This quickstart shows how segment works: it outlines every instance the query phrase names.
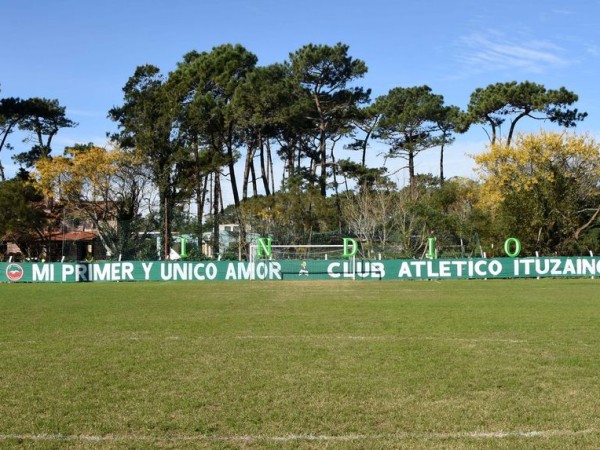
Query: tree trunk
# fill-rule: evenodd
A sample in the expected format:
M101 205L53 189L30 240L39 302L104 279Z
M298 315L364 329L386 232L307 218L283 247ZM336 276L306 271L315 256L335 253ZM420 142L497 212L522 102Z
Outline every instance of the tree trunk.
M253 192L253 196L255 197L258 195L257 178L254 164L253 162L250 166L252 184Z
M595 211L590 220L584 224L575 231L574 236L575 240L578 240L581 233L591 225L595 222L600 213L600 207L595 210Z
M267 197L268 196L272 195L275 191L274 181L274 177L273 164L270 144L268 140L267 140L265 145L267 154L267 167L269 178L269 184L270 188L268 192L266 192Z
M220 182L220 176L218 170L214 173L213 196L213 206L212 204L213 212L213 218L212 249L213 257L218 258L220 251L220 238L219 234L220 216L220 199L221 195Z
M235 172L235 164L233 152L233 148L229 145L227 146L228 158L228 164L230 179L232 193L235 207L239 207L240 202L237 184Z
M170 225L172 221L172 211L174 207L170 193L170 187L168 186L162 188L159 193L160 209L160 223L159 227L162 245L161 252L163 260L169 259L172 231Z
M235 207L239 207L240 203L239 194L238 190L236 177L235 172L235 164L233 144L232 140L233 136L232 125L230 125L228 134L226 147L228 158L228 164L230 179L232 193Z
M202 239L203 229L203 222L204 206L206 198L206 184L209 176L199 176L198 183L196 190L196 202L197 214L196 223L197 243L200 254L203 254L203 243Z
M412 149L408 151L408 158L409 180L409 189L411 198L414 199L416 194L415 177L414 156L414 152Z
M326 142L326 138L324 130L321 132L319 153L320 155L320 171L319 182L320 192L323 197L326 197L327 192L327 171L326 169L327 165Z
M444 182L444 143L442 142L440 150L440 186L443 186Z
M17 121L13 121L8 124L3 133L2 139L0 143L0 152L1 152L5 145L9 134L12 132L12 128L17 124ZM5 181L5 175L4 168L1 162L0 163L0 181Z
M516 125L516 124L520 119L528 115L530 111L525 111L517 116L511 123L507 140L506 144L508 148L510 146Z
M248 186L251 172L254 179L254 165L253 161L255 154L256 149L254 144L248 144L248 146L244 168L243 181L243 186L242 197L244 200L248 198ZM256 180L253 180L254 185Z
M492 131L492 136L490 140L491 141L491 145L494 145L496 141L497 136L497 132L495 123L491 117L487 115L486 114L486 118L491 127Z
M361 164L364 168L365 167L366 161L366 154L368 146L368 141L370 138L372 132L368 131L365 136L365 138L362 142L361 146L362 152Z
M259 154L260 159L261 175L263 182L263 186L265 193L265 195L269 195L269 178L265 160L265 146L261 135L259 139L260 155Z

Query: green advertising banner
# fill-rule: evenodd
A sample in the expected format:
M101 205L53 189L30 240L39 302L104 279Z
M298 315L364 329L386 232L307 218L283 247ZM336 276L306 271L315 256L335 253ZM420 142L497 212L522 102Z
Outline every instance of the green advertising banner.
M352 258L344 260L281 260L277 261L261 260L253 263L233 261L188 261L174 262L152 261L52 263L0 263L0 282L77 282L142 281L211 281L256 280L323 280L328 279L381 280L458 279L557 277L600 277L600 257L542 257L538 258L448 259L397 260L361 260Z

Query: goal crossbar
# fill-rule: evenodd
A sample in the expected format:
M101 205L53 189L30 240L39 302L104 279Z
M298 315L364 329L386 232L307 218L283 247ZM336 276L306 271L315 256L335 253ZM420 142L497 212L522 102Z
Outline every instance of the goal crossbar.
M333 245L319 244L315 245L309 244L300 245L292 244L286 245L282 244L278 244L276 245L272 245L269 247L274 248L342 248L345 246L343 245Z
M324 253L326 259L328 259L328 249L333 253L337 253L343 251L348 246L341 244L270 244L269 249L281 252L282 251L289 250L292 252L298 251L311 253L312 249ZM249 247L249 260L252 264L257 258L258 248L257 244L252 243ZM266 257L262 257L259 259L274 259L272 254ZM303 259L307 256L301 256L297 259Z

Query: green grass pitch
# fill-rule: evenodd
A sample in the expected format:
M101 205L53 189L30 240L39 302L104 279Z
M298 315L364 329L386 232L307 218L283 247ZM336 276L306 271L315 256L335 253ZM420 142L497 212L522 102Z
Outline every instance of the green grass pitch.
M600 448L600 280L551 280L547 279L425 282L355 282L351 281L279 282L29 284L0 284L0 448L386 448Z

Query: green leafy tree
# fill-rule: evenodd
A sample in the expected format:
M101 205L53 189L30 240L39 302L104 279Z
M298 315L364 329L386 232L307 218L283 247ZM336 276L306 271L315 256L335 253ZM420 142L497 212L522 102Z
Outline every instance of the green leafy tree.
M242 199L248 199L248 186L251 182L254 196L258 195L257 179L262 179L262 189L266 196L275 192L273 168L272 142L278 140L286 151L282 153L288 175L294 177L297 146L286 144L286 136L297 136L305 133L289 129L302 123L302 111L293 80L290 75L289 67L283 64L274 64L266 67L259 67L249 73L246 81L237 88L234 98L235 110L242 139L247 149L243 175ZM258 156L260 176L255 167L255 161Z
M328 148L328 143L335 143L340 137L350 133L352 120L359 115L359 106L368 102L371 90L365 90L361 87L349 87L349 84L362 77L367 71L367 65L361 60L355 59L348 55L349 46L341 43L334 46L308 44L290 55L291 71L298 84L304 89L307 96L312 100L314 108L311 118L314 124L316 147L313 156L313 164L314 170L319 167L318 183L321 195L326 196L327 188L327 170L328 164L334 168L333 144ZM331 156L327 155L330 150Z
M183 100L182 114L180 118L182 127L190 138L194 138L197 142L205 144L212 151L223 154L229 173L234 204L238 206L240 201L235 168L235 164L238 159L239 135L237 131L235 110L232 103L237 88L245 81L247 74L253 70L257 60L256 56L240 45L227 44L213 48L209 53L190 52L186 55L183 62L178 65L177 71L170 76L170 85L176 85L176 89Z
M0 152L5 148L12 149L12 147L8 140L9 135L17 129L19 122L24 119L26 112L25 101L18 98L4 98L0 100ZM0 182L5 180L4 168L0 160Z
M370 168L360 163L357 163L348 159L343 159L338 161L338 166L342 174L347 181L348 178L355 180L359 191L370 190L379 185L392 184L386 175L387 170L385 167L379 168ZM350 191L351 187L346 182L346 191Z
M159 219L160 233L163 238L164 259L168 258L172 237L171 223L176 205L180 198L181 169L182 151L176 126L178 107L177 98L168 88L158 68L151 65L144 65L137 68L124 87L124 105L110 109L109 117L117 123L120 131L112 137L123 147L137 153L149 169L158 191L159 199Z
M19 122L18 126L20 130L30 134L25 141L34 143L33 147L28 151L17 154L12 158L18 163L27 168L33 167L38 160L47 158L52 151L52 140L61 129L74 127L78 125L66 116L66 107L60 105L57 99L32 98L24 101L21 105L24 108L23 117Z
M366 157L369 144L374 132L376 131L380 115L378 109L372 104L359 110L357 116L353 121L353 129L351 133L353 141L345 147L349 150L361 151L361 165L366 168ZM363 132L361 136L357 136L357 131Z
M446 146L452 144L455 139L454 134L457 132L462 132L465 128L466 115L456 106L445 106L439 110L439 114L435 120L441 134L440 141L440 173L439 171L440 184L443 185L445 181L444 170L444 153Z
M235 207L239 206L240 201L235 164L240 156L239 150L241 139L233 99L236 91L254 68L257 60L256 56L240 45L225 44L214 48L208 53L189 52L170 76L168 85L177 98L180 106L177 120L181 141L186 152L190 155L197 182L200 186L202 176L210 175L212 182L212 202L214 254L218 254L219 215L222 209L221 180L221 169L226 166ZM203 217L199 209L199 220ZM201 193L197 189L197 197Z
M480 208L480 185L477 181L466 178L454 177L442 183L440 178L427 174L417 176L417 199L413 204L413 209L424 225L428 236L436 239L436 251L439 256L451 257L462 256L473 256L480 253L479 243L479 236L487 233L488 225L486 211Z
M358 115L353 121L353 128L350 135L353 140L345 146L345 149L353 151L359 151L361 155L360 163L353 162L349 159L343 159L338 162L338 166L345 178L355 179L360 190L370 190L376 185L382 185L390 182L386 175L387 168L383 167L377 168L371 168L366 165L367 157L367 153L370 146L370 142L376 132L381 114L375 105L372 104L359 110ZM349 187L346 184L346 191Z
M588 114L569 107L579 100L577 95L563 87L556 90L547 89L542 85L527 81L520 83L514 81L502 83L491 84L484 88L478 88L472 93L468 107L469 123L473 124L478 123L488 125L491 129L490 142L495 145L501 136L501 127L507 120L509 129L505 142L507 146L511 144L517 124L520 120L526 117L538 120L546 120L564 127L574 127L580 121L584 120Z
M390 146L387 157L392 158L400 157L406 160L409 174L410 192L415 195L415 157L422 151L447 143L449 126L445 132L440 129L440 124L446 111L443 96L435 94L427 85L407 88L394 88L387 94L376 99L375 107L381 116L374 136Z
M250 225L253 231L263 236L270 236L279 244L305 244L311 242L311 237L317 233L325 233L338 231L339 218L336 213L334 197L323 197L317 187L310 187L304 191L297 186L293 186L284 191L280 191L269 197L263 196L251 198L241 204L240 214L244 215L244 223Z
M49 223L49 218L46 213L42 193L33 186L29 181L17 177L6 181L0 181L0 241L8 241L16 243L26 255L35 256L41 252L41 247L46 237L46 229Z

